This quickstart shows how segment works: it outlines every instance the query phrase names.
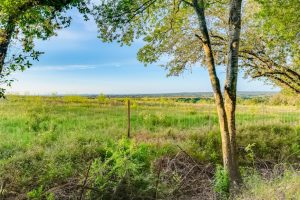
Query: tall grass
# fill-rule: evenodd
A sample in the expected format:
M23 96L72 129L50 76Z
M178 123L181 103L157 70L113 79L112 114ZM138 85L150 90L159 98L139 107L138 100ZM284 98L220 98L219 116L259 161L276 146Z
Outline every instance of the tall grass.
M36 195L58 185L62 185L74 179L79 179L84 176L88 163L97 159L105 157L111 146L126 135L127 111L124 98L115 98L111 99L104 97L93 99L85 97L41 97L9 96L7 100L0 100L0 188L5 185L4 190L0 192L8 196L19 194L26 194L31 191L30 195ZM137 144L145 144L153 156L147 157L151 163L160 156L165 155L173 156L179 150L176 145L180 145L199 162L221 164L220 137L217 118L214 105L206 102L190 103L179 102L175 99L163 98L131 99L132 105L132 125L133 141ZM300 161L300 113L296 106L269 106L253 105L249 106L239 105L237 116L238 138L241 165L254 167L259 166L263 163L276 163L280 162L295 163ZM249 153L244 149L250 144L255 144L252 149L253 159L249 159Z

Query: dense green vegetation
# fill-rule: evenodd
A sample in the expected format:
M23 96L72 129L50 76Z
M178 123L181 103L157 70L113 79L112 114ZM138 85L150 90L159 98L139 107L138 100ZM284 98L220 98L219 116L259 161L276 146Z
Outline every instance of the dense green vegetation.
M122 45L130 45L138 39L143 39L144 45L137 54L137 58L146 65L163 61L162 65L170 75L177 76L199 64L208 69L214 100L210 97L132 98L131 135L127 131L127 98L108 98L103 95L93 98L76 96L54 97L25 97L11 96L6 100L1 100L0 140L0 199L187 199L196 198L211 199L269 199L278 198L299 199L299 169L300 151L299 104L300 82L299 65L300 61L299 40L299 0L282 1L268 0L231 1L177 0L170 1L154 0L108 0L104 1L72 0L5 0L0 2L0 98L5 97L5 90L13 81L10 76L12 72L29 68L32 60L37 60L42 53L35 49L36 39L46 40L55 35L57 31L69 27L71 20L68 11L76 9L82 14L85 20L94 19L97 25L99 37L103 42L116 42ZM246 76L279 86L286 91L272 97L261 96L237 99L237 80L241 68ZM224 85L220 84L217 67L226 67L226 77Z
M44 199L76 199L82 195L87 199L164 199L176 196L195 195L196 191L178 185L191 180L187 174L190 169L194 177L200 176L200 171L206 170L207 183L205 192L214 198L214 191L226 190L226 177L219 166L217 181L212 181L217 166L222 164L220 137L217 118L214 105L209 103L211 99L201 99L195 103L189 100L186 104L182 98L139 98L131 99L132 109L132 140L125 139L127 127L126 98L114 98L108 99L104 95L94 99L85 97L74 96L58 97L32 97L10 96L5 100L1 100L0 140L0 193L3 198L12 199L17 198ZM237 118L239 159L244 177L248 177L247 184L259 179L259 185L255 188L246 191L238 197L244 199L250 198L254 200L257 193L266 181L272 181L269 175L280 165L290 173L284 179L276 180L271 184L289 184L289 180L296 182L298 174L296 165L300 160L300 115L299 107L290 105L273 106L271 100L265 100L264 104L247 105L250 99L241 99L238 107ZM300 195L293 190L297 190L293 184L290 191L286 189L287 195ZM195 163L203 169L198 171ZM184 169L179 163L186 163ZM268 194L277 195L275 191ZM171 167L167 164L174 162Z

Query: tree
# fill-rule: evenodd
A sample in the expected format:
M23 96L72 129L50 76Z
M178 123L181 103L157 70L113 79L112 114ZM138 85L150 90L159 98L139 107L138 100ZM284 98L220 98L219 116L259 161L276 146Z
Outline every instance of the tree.
M263 80L267 83L270 83L292 91L298 95L300 91L300 69L299 64L300 56L300 36L299 32L300 24L299 18L300 14L296 11L300 9L300 4L295 0L284 1L276 0L248 0L243 3L243 19L240 49L239 53L240 59L239 63L246 77ZM215 22L211 24L212 38L212 43L214 43L215 60L220 64L226 64L226 59L228 55L226 48L228 41L228 35L225 30L228 25L228 16L224 14L226 7L221 6L213 8L209 15Z
M267 81L288 89L296 93L300 94L300 22L300 5L298 0L289 0L285 1L279 0L258 0L254 1L250 1L247 5L245 12L248 16L245 19L245 26L242 40L242 44L240 54L242 61L241 65L243 66L247 75L253 78L263 79Z
M106 0L94 9L96 19L100 32L100 37L103 41L108 42L117 41L123 45L129 45L137 38L144 37L145 46L138 51L138 59L146 64L157 62L162 58L169 57L169 61L163 66L169 70L169 75L178 75L188 68L192 67L200 61L203 65L207 67L213 90L218 114L222 139L222 147L224 168L229 172L231 183L236 184L240 182L236 152L236 131L235 124L236 92L238 69L238 59L241 24L241 14L242 0L219 1L205 0L138 0L134 1L126 0ZM216 72L216 67L223 64L224 62L226 66L226 80L223 96L218 76ZM227 35L227 43L224 50L220 44L220 38L213 32L218 32ZM216 14L227 16L226 27ZM223 51L227 52L222 54Z
M70 25L71 18L67 16L66 11L75 7L86 17L89 11L88 5L89 1L79 0L2 0L0 3L0 84L2 85L0 92L0 97L4 97L5 90L2 86L8 85L13 81L6 78L13 72L11 71L22 70L22 71L31 66L31 62L30 61L38 59L42 52L35 50L34 41L36 39L40 39L45 40L52 36L56 35L55 31L66 27ZM21 52L16 53L15 49L21 49Z

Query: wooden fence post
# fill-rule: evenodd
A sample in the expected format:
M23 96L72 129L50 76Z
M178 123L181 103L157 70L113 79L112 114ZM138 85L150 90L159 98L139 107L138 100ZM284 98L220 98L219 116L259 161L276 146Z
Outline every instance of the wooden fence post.
M127 102L128 112L128 125L127 129L128 127L127 132L127 137L130 138L131 136L130 132L131 130L131 114L130 105L130 101L129 98Z

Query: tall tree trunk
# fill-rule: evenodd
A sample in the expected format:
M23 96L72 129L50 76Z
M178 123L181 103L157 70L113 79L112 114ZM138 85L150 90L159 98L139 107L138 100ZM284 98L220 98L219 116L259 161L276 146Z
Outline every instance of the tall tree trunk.
M197 14L201 33L202 37L198 36L202 44L205 54L206 58L206 62L208 69L212 87L213 89L217 110L220 126L221 135L222 141L222 145L223 161L224 167L229 173L232 178L233 171L232 160L233 160L232 155L230 144L230 137L228 129L228 125L225 108L219 80L216 73L215 64L213 53L206 23L204 8L204 0L193 0L193 6Z
M7 22L6 25L3 29L0 29L0 78L2 78L3 74L2 74L3 72L5 61L7 54L9 45L15 28L14 21L12 17L10 17Z
M233 166L231 177L233 182L237 185L241 182L241 180L238 168L238 163L236 141L236 121L235 119L236 103L237 79L238 75L238 64L240 35L241 25L241 10L242 0L231 0L230 4L229 25L229 41L228 60L224 93L225 103L225 107L228 124L228 128L230 136L230 145L232 156L232 168Z

